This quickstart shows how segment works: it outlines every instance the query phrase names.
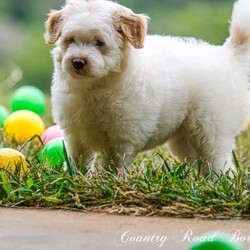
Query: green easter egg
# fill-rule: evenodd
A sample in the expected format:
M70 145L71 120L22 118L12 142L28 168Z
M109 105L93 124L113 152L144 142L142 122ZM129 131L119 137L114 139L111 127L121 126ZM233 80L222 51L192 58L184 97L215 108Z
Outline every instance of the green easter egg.
M65 157L63 147L63 139L61 136L60 138L56 138L48 142L44 147L42 151L41 156L40 158L42 163L49 162L50 166L53 166L62 165L65 160Z
M234 241L232 241L232 239L231 235L223 233L210 232L202 236L203 240L204 238L204 241L200 241L193 244L189 249L190 250L245 250L245 249L242 244Z
M46 107L46 101L44 93L39 89L37 87L26 85L16 89L12 95L11 100L11 109L12 111L23 110L29 110L34 112L38 114L38 115L42 115L45 113Z
M0 105L0 128L2 128L6 120L9 115L9 111L6 109L8 108L6 108L2 105Z

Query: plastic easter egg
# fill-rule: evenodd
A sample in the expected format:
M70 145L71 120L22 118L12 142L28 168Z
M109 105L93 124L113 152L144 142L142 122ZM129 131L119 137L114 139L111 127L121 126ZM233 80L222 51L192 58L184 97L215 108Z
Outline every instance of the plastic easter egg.
M245 250L244 246L242 244L232 240L232 236L228 234L223 233L209 232L210 233L204 235L200 237L204 239L204 240L195 243L188 249L191 250L210 250L214 249L223 250Z
M26 110L21 110L13 113L7 118L4 125L4 129L7 139L10 141L14 140L18 142L24 142L32 137L32 136L37 135L41 136L45 129L45 126L41 118L36 113Z
M3 126L5 122L5 121L9 115L9 112L7 108L2 105L0 105L0 128L3 127Z
M63 147L63 139L61 136L60 138L56 138L48 142L43 149L40 158L42 163L49 162L49 165L52 166L62 165L65 159L65 157Z
M0 149L0 168L4 168L10 170L15 170L18 168L20 169L20 173L22 173L28 170L28 165L26 160L24 156L18 151L11 148L4 148Z
M42 115L45 113L46 107L46 101L45 96L41 90L36 87L27 85L16 89L12 95L11 100L11 109L12 111L25 110L29 110L38 114L38 115Z
M43 133L41 137L42 140L45 144L54 139L59 137L63 137L63 131L58 125L54 125L49 127L43 132Z

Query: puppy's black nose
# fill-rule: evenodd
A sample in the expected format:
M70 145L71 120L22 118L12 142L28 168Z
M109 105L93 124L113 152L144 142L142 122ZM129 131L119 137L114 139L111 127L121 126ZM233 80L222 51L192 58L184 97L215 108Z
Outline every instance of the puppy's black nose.
M85 66L86 65L86 61L82 59L78 58L72 60L72 64L74 68L74 69L78 70L82 70Z

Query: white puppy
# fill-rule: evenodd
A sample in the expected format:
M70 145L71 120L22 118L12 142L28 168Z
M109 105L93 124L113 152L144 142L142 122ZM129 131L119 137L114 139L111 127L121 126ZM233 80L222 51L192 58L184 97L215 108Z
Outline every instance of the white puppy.
M214 46L195 39L184 39L166 36L147 35L147 16L135 14L129 9L111 1L99 0L68 0L65 6L59 11L51 11L47 20L45 38L48 44L56 44L53 54L55 68L52 89L52 110L54 121L64 129L68 154L77 161L82 156L81 164L86 165L93 161L96 152L103 152L108 163L112 162L116 167L129 166L136 154L164 143L168 140L172 151L180 159L201 159L212 164L214 170L218 173L232 167L231 154L235 144L235 137L243 127L249 111L249 66L250 44L250 0L239 0L234 7L230 36L223 46Z

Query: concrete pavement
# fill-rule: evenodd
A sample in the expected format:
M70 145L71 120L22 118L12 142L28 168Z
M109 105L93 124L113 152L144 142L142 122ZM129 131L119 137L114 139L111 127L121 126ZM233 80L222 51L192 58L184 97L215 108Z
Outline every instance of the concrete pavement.
M194 219L156 218L118 216L92 213L39 209L22 209L0 208L0 250L60 250L85 250L97 249L108 250L125 250L129 249L144 250L151 249L187 250L191 242L198 240L200 235L209 231L223 231L231 233L233 239L242 241L248 250L250 249L250 221L240 221L236 220L226 221L207 221Z

